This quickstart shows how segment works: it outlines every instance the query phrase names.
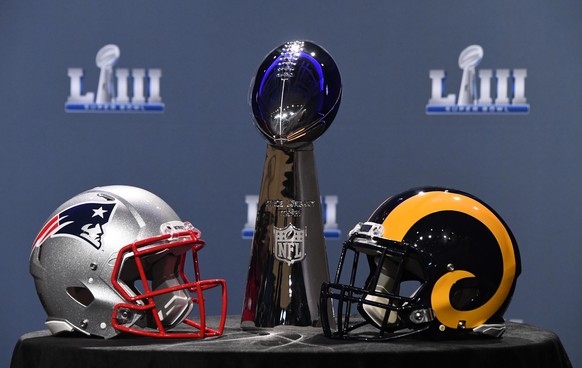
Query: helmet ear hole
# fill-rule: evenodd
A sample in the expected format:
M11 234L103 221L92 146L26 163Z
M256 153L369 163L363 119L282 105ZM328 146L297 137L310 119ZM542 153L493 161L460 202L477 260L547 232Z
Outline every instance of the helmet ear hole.
M68 287L66 290L69 296L74 300L83 306L88 307L95 299L93 295L90 290L84 287Z
M479 284L476 278L460 279L452 288L450 294L451 305L458 310L471 310L477 308L481 302L481 293Z

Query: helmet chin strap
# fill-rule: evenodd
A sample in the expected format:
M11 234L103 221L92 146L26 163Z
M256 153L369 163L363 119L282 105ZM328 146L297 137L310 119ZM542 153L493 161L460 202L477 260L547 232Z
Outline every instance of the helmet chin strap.
M385 316L385 315L388 310L384 308L373 306L368 304L364 304L363 309L367 316L375 322L378 326L382 326ZM364 300L385 304L389 304L389 299L381 297L369 295ZM396 323L398 319L398 312L391 310L388 317L387 323L392 324ZM378 287L375 291L380 291Z
M153 298L158 312L158 316L165 327L171 328L182 322L191 312L193 308L193 302L185 290L179 290L172 292L158 295ZM180 284L176 278L166 280L157 286L154 291L168 288L180 285Z
M394 290L394 288L396 281L394 277L396 272L395 267L390 267L390 260L385 260L378 278L378 281L375 287L375 291L384 294L389 294L389 290ZM382 326L384 322L388 309L367 304L363 304L362 308L364 312L377 326ZM367 295L365 300L387 305L391 302L389 298L371 295ZM388 324L395 324L398 319L398 313L391 309L387 321Z
M189 315L193 308L193 303L187 291L188 290L181 289L170 292L163 293L153 297L158 316L163 326L170 329L180 323ZM177 266L179 263L179 256L172 254L166 254L152 265L152 273L153 277L152 286L153 292L170 289L181 285L177 273Z

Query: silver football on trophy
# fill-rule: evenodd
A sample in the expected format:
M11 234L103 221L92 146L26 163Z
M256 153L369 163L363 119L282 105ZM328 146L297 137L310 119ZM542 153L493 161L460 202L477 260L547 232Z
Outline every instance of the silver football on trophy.
M251 86L250 102L256 125L269 143L293 148L314 141L325 132L332 122L339 108L342 92L340 73L332 57L321 47L309 41L291 41L278 47L268 54L260 66Z

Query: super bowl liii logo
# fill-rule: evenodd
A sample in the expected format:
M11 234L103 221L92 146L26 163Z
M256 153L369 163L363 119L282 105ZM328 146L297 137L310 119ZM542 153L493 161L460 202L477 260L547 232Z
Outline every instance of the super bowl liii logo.
M325 195L321 200L324 224L324 235L326 239L339 239L341 236L341 231L338 227L336 213L338 201L338 197L334 195ZM242 232L242 239L252 239L254 234L258 205L259 195L245 195L245 201L247 205L247 221L244 225ZM301 207L309 204L307 203L301 203L300 207L291 203L287 205L288 208L285 214L287 216L292 216L301 215L296 211L300 211ZM302 237L301 233L297 232L296 235ZM299 252L299 248L292 250ZM277 230L281 231L284 229L279 229Z
M130 69L124 68L113 69L120 56L120 50L118 46L110 44L101 48L97 53L95 61L97 66L100 70L96 93L83 91L84 72L82 68L68 68L68 75L70 79L70 94L65 104L65 112L162 112L165 107L160 95L160 89L161 69L153 68L149 69L139 68Z
M462 77L458 97L454 94L445 95L445 82L447 78L445 70L430 70L429 77L432 82L432 94L426 106L426 114L525 114L529 112L529 105L525 96L525 80L527 76L527 70L522 68L516 69L495 69L480 69L477 74L476 69L483 58L484 53L482 47L478 45L471 45L463 50L459 56L458 64L462 72ZM494 83L496 95L492 96L492 89Z

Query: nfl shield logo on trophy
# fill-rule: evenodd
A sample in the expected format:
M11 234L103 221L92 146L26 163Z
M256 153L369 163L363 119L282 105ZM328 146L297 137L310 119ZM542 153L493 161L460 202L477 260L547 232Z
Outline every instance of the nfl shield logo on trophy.
M290 224L287 227L283 228L274 227L275 240L275 258L282 262L286 262L290 265L294 263L302 260L305 258L304 239L305 230L302 230Z

